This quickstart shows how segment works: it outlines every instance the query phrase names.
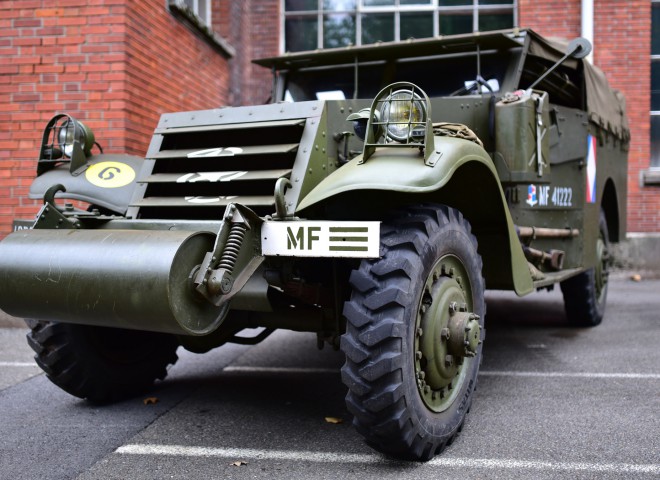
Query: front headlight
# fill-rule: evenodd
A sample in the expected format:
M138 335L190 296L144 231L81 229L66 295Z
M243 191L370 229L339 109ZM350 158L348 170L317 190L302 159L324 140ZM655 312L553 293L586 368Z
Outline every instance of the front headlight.
M381 122L385 125L387 136L399 142L407 142L414 136L424 135L424 130L426 122L426 110L425 105L420 96L410 90L402 90L394 91L383 103L380 110Z
M66 157L72 158L74 142L78 142L86 156L89 156L95 141L92 131L81 122L71 118L69 118L59 125L59 131L57 137L60 148Z

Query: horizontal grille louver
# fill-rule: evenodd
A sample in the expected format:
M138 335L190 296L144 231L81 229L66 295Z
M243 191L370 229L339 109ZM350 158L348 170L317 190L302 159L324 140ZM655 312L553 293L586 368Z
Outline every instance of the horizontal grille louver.
M156 134L162 135L162 142L157 152L151 152L147 159L153 161L153 169L137 181L144 189L144 195L135 201L131 206L139 209L138 218L153 219L203 219L216 220L220 218L227 204L234 202L248 206L261 215L274 213L274 187L277 179L290 176L305 124L305 119L157 129Z

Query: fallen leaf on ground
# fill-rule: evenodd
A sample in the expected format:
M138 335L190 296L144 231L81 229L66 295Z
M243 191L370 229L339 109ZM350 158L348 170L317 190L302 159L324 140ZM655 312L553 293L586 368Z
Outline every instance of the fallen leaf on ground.
M159 402L157 397L148 397L143 400L143 404L146 405L153 405Z
M229 464L232 466L241 467L239 466L247 465L247 462L241 461L235 461Z
M332 417L325 417L325 421L328 423L333 424L339 424L343 423L343 419L342 418Z

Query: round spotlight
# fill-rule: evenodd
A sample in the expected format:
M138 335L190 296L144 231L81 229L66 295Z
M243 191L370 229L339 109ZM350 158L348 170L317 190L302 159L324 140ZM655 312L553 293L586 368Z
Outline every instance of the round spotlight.
M419 130L424 128L426 120L426 110L425 105L420 96L414 93L410 90L399 90L394 92L384 100L380 110L381 121L385 124L387 132L387 136L399 142L408 142Z
M69 118L62 123L59 127L58 137L58 142L61 149L65 156L72 158L75 141L79 144L86 156L91 155L91 150L94 144L95 140L94 136L90 129L85 126L82 122Z

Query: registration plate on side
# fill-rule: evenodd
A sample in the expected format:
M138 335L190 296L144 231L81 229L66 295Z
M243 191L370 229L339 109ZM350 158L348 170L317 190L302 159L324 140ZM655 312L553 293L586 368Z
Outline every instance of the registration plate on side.
M262 224L261 233L262 254L266 256L323 257L362 258L379 258L380 234L380 222L303 221L273 221Z

